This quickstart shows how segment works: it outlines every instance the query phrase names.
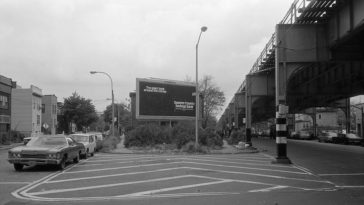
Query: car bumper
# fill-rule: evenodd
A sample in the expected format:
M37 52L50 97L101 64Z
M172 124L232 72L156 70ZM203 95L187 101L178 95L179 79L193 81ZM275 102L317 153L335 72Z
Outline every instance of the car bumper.
M59 159L39 159L33 158L25 159L20 158L16 159L8 159L8 162L14 164L22 164L30 166L31 165L55 165L60 164L61 160Z

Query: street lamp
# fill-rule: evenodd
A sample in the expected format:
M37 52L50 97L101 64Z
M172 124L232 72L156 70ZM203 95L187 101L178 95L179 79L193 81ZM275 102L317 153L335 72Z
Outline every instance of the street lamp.
M198 127L199 107L199 94L198 77L198 48L200 40L203 31L204 33L207 29L207 27L206 26L202 26L200 32L196 46L196 106L194 107L196 107L195 111L196 109L195 130L195 147L197 150L198 144Z
M96 71L90 71L90 74L94 74L98 73L107 75L109 78L111 82L111 86L112 102L112 127L111 125L112 132L112 136L115 136L114 125L114 97L113 86L113 82L111 77L108 73L104 72Z

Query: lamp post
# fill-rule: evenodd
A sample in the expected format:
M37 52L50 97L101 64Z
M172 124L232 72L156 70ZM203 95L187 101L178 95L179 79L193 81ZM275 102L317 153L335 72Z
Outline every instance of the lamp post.
M111 77L108 73L104 72L96 71L90 71L90 74L94 74L99 73L104 74L109 77L109 78L111 82L111 87L112 103L112 127L111 125L112 136L115 136L114 123L114 97L113 86L113 82Z
M195 130L195 148L199 147L198 146L198 128L199 107L199 94L198 77L198 48L200 40L203 31L204 33L207 29L207 27L206 26L202 26L200 31L198 39L196 46L196 106L194 107L196 107L195 111L196 109Z

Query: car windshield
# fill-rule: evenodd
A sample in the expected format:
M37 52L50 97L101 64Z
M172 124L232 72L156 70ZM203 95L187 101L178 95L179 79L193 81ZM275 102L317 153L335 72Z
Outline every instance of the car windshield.
M28 142L26 146L47 146L45 147L54 146L63 146L67 145L67 142L65 138L63 137L37 137L33 138Z
M89 140L88 141L88 136L82 135L71 135L72 140L73 139L77 142L88 142Z

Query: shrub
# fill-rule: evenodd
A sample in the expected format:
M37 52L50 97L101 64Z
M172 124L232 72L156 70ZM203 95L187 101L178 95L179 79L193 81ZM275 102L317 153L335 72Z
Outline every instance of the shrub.
M207 153L209 152L209 148L206 146L198 145L196 149L195 144L195 142L194 141L190 141L186 143L181 149L182 152L193 153Z
M157 124L148 124L140 125L133 130L131 130L126 134L124 142L125 147L137 147L156 146L160 144L172 144L178 149L182 149L190 150L189 146L191 146L186 144L194 144L195 140L195 126L193 122L180 122L172 128L168 126L160 126ZM209 128L205 130L201 129L199 131L199 144L203 146L214 148L221 147L223 143L222 137L217 134L213 128Z
M199 133L199 143L202 145L213 148L221 148L223 145L223 140L221 136L217 134L215 130L211 128L208 128L204 130L200 129Z
M141 125L130 131L126 134L124 143L125 147L138 146L136 147L152 146L157 144L170 143L171 141L171 129L167 128L162 129L159 125L155 124L144 124L146 125Z
M110 136L112 135L108 136L103 140L102 145L102 149L100 150L104 151L108 151L116 148L117 146L117 144L119 144L121 140L120 138L116 136Z
M241 130L233 130L231 133L231 134L227 140L228 144L237 144L241 141L245 141L246 140L245 137L245 132Z

